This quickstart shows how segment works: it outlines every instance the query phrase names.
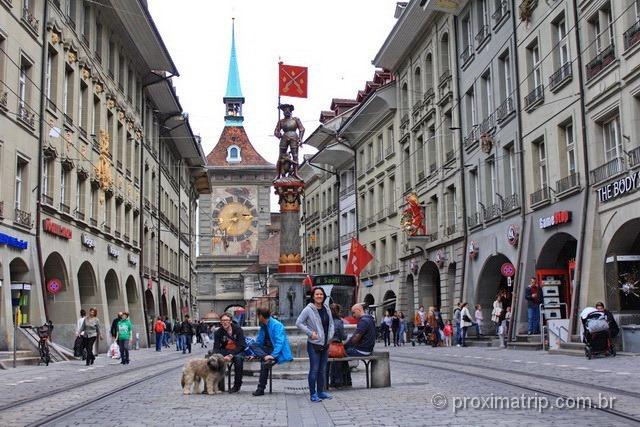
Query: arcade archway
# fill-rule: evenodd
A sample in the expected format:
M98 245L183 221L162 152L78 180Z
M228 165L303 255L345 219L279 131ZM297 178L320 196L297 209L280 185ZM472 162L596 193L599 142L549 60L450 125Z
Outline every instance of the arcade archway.
M536 278L540 284L560 283L559 290L560 303L565 303L567 308L561 307L562 313L562 317L566 318L568 312L571 312L571 297L573 293L573 280L575 269L575 263L577 244L577 240L568 233L561 232L552 235L546 242L541 250L536 263Z
M27 264L20 258L14 258L9 265L9 272L11 292L11 298L17 300L19 305L14 322L17 320L19 324L36 322L32 318L32 312L30 303L32 299L33 292L32 285L29 281L29 270ZM4 285L9 287L9 284Z
M508 257L502 254L491 255L485 262L476 284L475 301L467 301L472 308L475 304L481 304L483 313L485 319L490 319L494 300L500 293L503 297L502 305L504 309L512 304L512 297L513 281L509 287L509 279L501 274L501 267L506 263L511 263Z
M160 316L168 316L168 306L166 294L163 293L162 297L161 298L160 312Z
M636 218L623 224L614 234L607 248L605 260L605 269L606 303L610 311L623 312L636 311L640 310L640 218Z
M391 291L393 290L389 290L384 293L382 304L383 312L386 313L390 311L392 313L396 311L396 305L397 301L395 292Z
M414 279L413 275L408 275L405 282L406 284L406 294L405 298L406 306L405 304L407 312L412 312L416 310L415 303L415 292Z
M101 299L99 295L95 272L90 262L86 261L81 264L81 265L77 273L77 279L80 303L81 308L88 312L91 307L95 307L98 311L98 315L106 321L109 320L107 314L102 309Z
M47 306L47 311L49 318L60 331L63 325L72 325L75 333L76 315L77 315L74 300L74 293L72 288L69 284L66 266L62 257L58 252L53 252L47 258L44 264L43 270L46 284L53 283L52 281L57 280L61 287L51 287L51 290L48 289L44 299Z
M139 323L143 323L142 315L143 311L140 299L138 296L138 290L136 282L134 276L130 275L127 279L125 283L125 288L130 318L132 323L136 324Z
M426 311L430 307L440 307L441 303L441 297L440 274L439 270L436 264L431 261L427 261L421 266L418 276L418 305L423 305Z
M108 319L114 319L118 312L125 311L125 301L119 285L119 281L117 275L113 269L110 269L105 276L105 289L107 300Z
M365 308L368 308L370 306L375 304L375 299L372 294L367 294L364 298L363 302L365 306Z
M146 313L149 321L150 321L149 325L152 325L154 320L156 316L155 303L152 291L148 289L145 292L145 304L147 309L147 313Z
M171 301L171 317L173 320L178 319L178 312L177 305L175 297L173 297Z

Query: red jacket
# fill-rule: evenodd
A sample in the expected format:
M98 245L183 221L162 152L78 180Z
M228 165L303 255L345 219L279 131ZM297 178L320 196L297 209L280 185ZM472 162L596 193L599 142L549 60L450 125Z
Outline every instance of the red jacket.
M157 333L163 333L165 330L166 325L165 324L163 321L159 320L155 321L154 330Z

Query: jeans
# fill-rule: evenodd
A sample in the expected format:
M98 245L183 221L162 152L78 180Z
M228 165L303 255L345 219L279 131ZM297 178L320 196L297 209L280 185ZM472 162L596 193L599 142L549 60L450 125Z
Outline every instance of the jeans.
M321 351L316 351L311 343L307 342L307 350L309 357L309 370L308 379L310 395L312 396L325 391L325 385L328 356L328 347Z
M402 344L405 344L405 336L406 328L405 324L401 323L399 331L399 337Z
M393 335L393 340L394 346L399 346L399 342L400 336L399 329L392 329Z
M176 334L176 349L177 351L181 351L184 347L183 338L184 336L181 334Z
M164 347L169 347L169 340L170 336L169 332L165 331L163 334L163 343L162 343Z
M462 340L460 324L458 323L456 323L455 328L455 343L458 345L462 344Z
M480 324L478 323L476 323L474 324L476 332L476 337L479 338L480 336Z
M534 306L532 307L528 307L527 311L528 315L528 333L535 334L540 334L539 321L539 306Z
M265 391L266 386L268 378L269 368L264 362L264 357L268 355L273 351L273 347L263 347L255 343L250 345L250 348L254 353L257 357L261 359L261 367L258 385L256 389Z
M352 357L354 357L367 356L371 354L364 354L355 349L355 347L350 347L352 346L346 347L345 345L345 350L347 354L347 356Z
M121 359L121 363L125 364L129 362L129 340L127 339L119 339L117 341L119 348Z
M387 327L383 327L382 330L383 337L384 343L385 346L390 345L390 329Z
M461 345L464 346L465 346L465 342L467 335L468 326L464 326L466 327L462 327L461 340Z
M86 338L85 336L84 341L84 345L86 352L86 364L88 365L94 361L95 360L95 356L93 353L93 347L97 337L92 337Z
M183 346L182 349L183 355L187 350L189 354L190 352L191 354L192 339L192 335L188 334L184 334L186 335L181 335L182 339Z
M161 351L162 344L163 342L163 332L156 332L156 351Z
M221 349L220 353L224 356L229 355L233 355L232 363L234 367L234 387L239 389L242 385L243 369L243 354L233 354L232 352L225 349Z

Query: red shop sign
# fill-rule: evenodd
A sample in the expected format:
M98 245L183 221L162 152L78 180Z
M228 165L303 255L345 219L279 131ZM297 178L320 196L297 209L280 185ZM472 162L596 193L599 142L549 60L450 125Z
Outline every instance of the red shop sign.
M54 222L50 219L45 219L43 222L43 227L44 231L50 233L68 240L72 238L72 230L68 228L58 224Z

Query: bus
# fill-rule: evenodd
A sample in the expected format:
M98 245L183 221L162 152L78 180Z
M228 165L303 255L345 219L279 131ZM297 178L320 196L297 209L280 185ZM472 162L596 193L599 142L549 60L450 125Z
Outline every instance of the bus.
M330 302L339 304L341 307L341 316L346 323L357 323L356 319L351 316L351 308L357 301L357 279L355 275L337 274L323 274L313 275L307 276L304 282L306 287L305 293L307 302L311 300L311 289L317 286L322 287L330 298Z

